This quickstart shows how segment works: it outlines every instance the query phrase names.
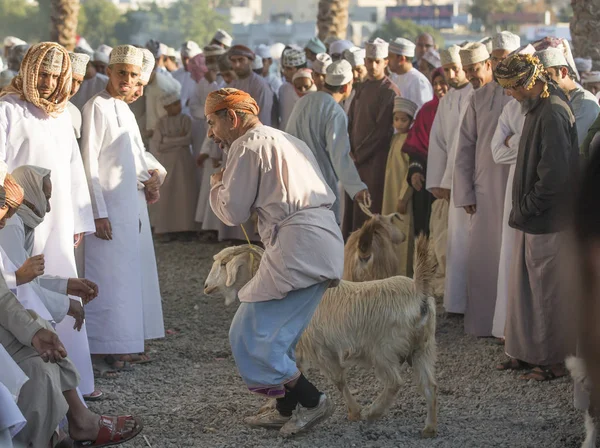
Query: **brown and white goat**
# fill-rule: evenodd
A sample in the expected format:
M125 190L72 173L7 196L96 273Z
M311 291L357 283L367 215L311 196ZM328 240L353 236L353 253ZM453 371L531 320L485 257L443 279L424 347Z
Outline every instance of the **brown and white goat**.
M346 369L354 364L374 369L376 376L383 385L381 393L361 416L369 420L374 420L382 416L392 404L402 384L401 367L406 360L412 367L415 379L427 402L426 426L422 432L423 437L434 437L437 432L437 386L435 377L436 345L435 341L436 313L435 301L431 294L431 282L434 268L426 238L420 237L417 241L414 279L398 276L381 280L357 283L342 281L339 286L327 290L312 319L296 347L296 355L299 368L304 369L310 364L322 371L340 390L348 406L348 415L351 420L360 420L362 410L349 390L346 380ZM257 258L263 253L260 249L243 246L226 248L215 256L213 265L205 284L205 294L215 297L225 297L227 304L257 271Z

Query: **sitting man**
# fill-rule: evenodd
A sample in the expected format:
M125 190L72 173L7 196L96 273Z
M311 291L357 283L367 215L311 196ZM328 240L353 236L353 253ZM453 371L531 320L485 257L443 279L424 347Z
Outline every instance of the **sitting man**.
M209 94L205 106L209 129L208 136L227 151L227 167L211 177L210 205L215 214L227 225L236 226L246 222L255 210L258 216L258 228L265 250L256 276L238 293L241 304L233 320L229 334L233 355L242 378L251 391L277 399L276 408L246 419L247 425L259 427L280 428L280 435L290 436L303 432L332 415L335 405L305 378L296 365L294 353L295 347L327 288L340 279L343 271L343 240L331 207L337 198L325 181L312 152L305 143L295 137L262 124L258 119L259 107L250 95L237 89L225 88Z

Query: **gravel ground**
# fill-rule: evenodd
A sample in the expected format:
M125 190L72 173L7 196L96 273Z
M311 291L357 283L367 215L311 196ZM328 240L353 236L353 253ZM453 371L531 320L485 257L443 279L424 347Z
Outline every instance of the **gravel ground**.
M405 386L388 414L375 423L348 422L342 396L318 372L310 371L308 377L332 397L337 406L334 416L302 438L284 442L274 431L248 429L242 422L243 417L252 413L262 404L261 399L249 393L238 376L227 339L229 325L236 307L225 308L222 302L202 295L202 285L212 263L212 255L222 248L223 244L204 244L196 242L158 243L156 247L164 306L166 328L170 330L166 339L152 342L147 346L154 363L135 367L135 371L122 373L119 379L97 381L97 386L106 392L107 400L91 404L93 411L107 413L133 413L142 417L146 427L140 436L124 447L178 448L183 447L362 447L578 447L583 437L583 417L572 408L572 382L566 378L540 384L518 380L517 374L493 371L495 364L503 359L502 347L489 340L464 336L461 318L438 316L438 353L437 376L439 388L438 438L425 440L419 438L425 419L425 401L417 392L407 367ZM377 382L371 372L353 370L349 375L350 384L362 405L369 403L379 391Z

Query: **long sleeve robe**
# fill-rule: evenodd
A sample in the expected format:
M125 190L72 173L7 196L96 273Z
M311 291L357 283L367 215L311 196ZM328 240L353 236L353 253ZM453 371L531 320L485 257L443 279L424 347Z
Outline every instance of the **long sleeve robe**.
M426 103L432 100L434 95L431 83L427 77L413 67L406 73L401 75L393 73L390 77L391 80L398 88L402 97L407 99L415 103L419 109Z
M497 296L492 331L492 335L503 339L506 320L506 314L509 295L510 279L516 231L510 227L508 223L512 205L512 186L520 139L523 128L525 117L522 113L520 103L513 99L504 107L491 143L492 155L495 163L510 165L506 189L502 222L502 242L501 246L497 288ZM511 135L508 147L505 143L506 138Z
M343 197L339 197L337 185L339 180L348 195L352 198L360 191L368 188L361 180L357 170L350 156L350 144L348 132L347 119L343 109L330 94L323 92L315 92L300 99L292 112L285 131L306 143L316 158L320 169L328 185L336 195L336 200L332 207L337 221L341 223L340 204Z
M70 117L66 112L55 118L48 117L42 110L14 95L9 95L0 99L0 159L7 163L9 171L23 165L32 165L50 169L53 187L52 210L35 230L35 241L33 253L45 255L46 274L69 278L77 276L73 244L74 234L95 232L89 193L80 151L74 134ZM74 319L68 316L56 326L56 330L81 376L80 392L87 395L94 391L93 373L90 357L86 326L79 332L73 329Z
M298 102L299 98L292 83L284 82L281 86L279 90L278 96L279 108L279 126L281 130L286 130L288 122L296 104Z
M455 161L452 195L455 207L463 207L476 204L477 210L469 219L468 253L467 266L467 307L465 313L465 332L477 336L491 336L496 300L502 231L502 219L506 186L509 168L505 165L499 165L494 162L491 150L491 141L503 108L510 100L500 85L494 82L490 82L473 93L461 125Z
M600 106L596 97L590 92L580 87L579 87L569 92L569 100L575 115L579 146L582 145L587 135L588 131L600 113Z
M266 126L257 126L236 140L229 149L227 165L221 182L215 184L211 190L210 205L217 216L226 224L237 225L247 221L253 211L257 211L259 231L265 250L257 273L250 282L239 291L239 299L243 302L258 302L285 298L288 292L331 280L335 281L341 279L343 268L343 240L334 215L329 209L335 200L335 195L327 185L319 170L317 161L305 143L290 135Z
M172 77L178 81L181 85L181 91L182 113L188 115L190 114L189 101L193 97L196 85L196 83L192 77L190 73L183 68L181 68L172 73Z
M96 95L107 88L108 81L108 77L102 74L98 73L91 79L84 79L77 94L72 97L70 101L81 111L87 102Z
M247 78L234 80L229 87L235 88L247 92L257 103L260 109L259 116L261 123L267 126L271 126L271 115L274 95L267 81L261 76L253 72L251 72Z

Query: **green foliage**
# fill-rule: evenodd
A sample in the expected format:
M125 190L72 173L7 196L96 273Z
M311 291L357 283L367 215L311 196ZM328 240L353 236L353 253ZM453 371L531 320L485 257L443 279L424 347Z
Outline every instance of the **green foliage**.
M473 0L473 2L470 11L474 19L478 19L487 26L493 25L488 19L490 14L495 13L516 13L519 8L519 0Z
M3 36L16 36L29 42L37 42L48 38L50 25L49 14L45 20L42 19L39 6L33 3L29 3L24 0L0 0L0 30L2 30Z
M418 36L423 33L429 33L434 37L435 41L439 48L444 48L444 40L439 31L429 26L420 26L410 20L405 20L394 18L387 22L375 31L371 37L373 39L377 37L381 38L387 41L399 37L405 38L415 42Z
M88 42L95 47L102 43L104 43L112 46L118 43L114 35L115 26L121 19L121 13L116 5L111 0L85 0L80 8L78 28L78 34L85 37Z

